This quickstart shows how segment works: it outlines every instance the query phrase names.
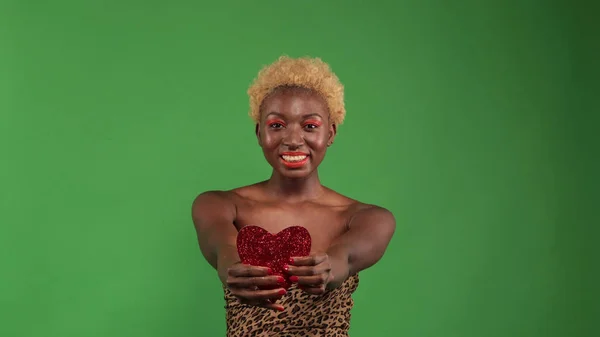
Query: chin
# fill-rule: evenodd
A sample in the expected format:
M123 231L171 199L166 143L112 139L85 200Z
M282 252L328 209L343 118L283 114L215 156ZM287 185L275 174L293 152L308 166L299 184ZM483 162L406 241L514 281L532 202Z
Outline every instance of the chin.
M301 179L309 177L313 172L311 169L311 171L307 170L294 170L282 169L284 170L278 169L280 170L277 170L281 176L286 178L293 179Z
M315 168L310 164L313 164L309 161L300 166L296 165L291 165L285 163L281 158L277 158L273 163L273 161L269 161L270 164L277 173L282 177L293 179L300 179L308 177L315 171Z

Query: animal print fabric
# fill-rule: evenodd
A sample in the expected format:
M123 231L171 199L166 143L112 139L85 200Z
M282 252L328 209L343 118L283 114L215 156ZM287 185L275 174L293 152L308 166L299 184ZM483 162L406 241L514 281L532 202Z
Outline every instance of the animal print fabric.
M227 337L310 337L347 337L351 316L350 312L354 303L352 296L358 286L359 280L357 274L347 279L341 286L322 295L310 295L293 285L288 291L278 302L286 309L282 312L241 304L230 292L228 288L224 288L226 307Z

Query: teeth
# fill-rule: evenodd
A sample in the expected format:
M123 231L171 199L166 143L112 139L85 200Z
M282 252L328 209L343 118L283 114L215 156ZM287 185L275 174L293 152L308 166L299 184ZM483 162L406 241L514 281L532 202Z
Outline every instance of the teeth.
M283 155L282 157L285 161L290 162L298 162L303 160L307 157L306 155L294 156Z

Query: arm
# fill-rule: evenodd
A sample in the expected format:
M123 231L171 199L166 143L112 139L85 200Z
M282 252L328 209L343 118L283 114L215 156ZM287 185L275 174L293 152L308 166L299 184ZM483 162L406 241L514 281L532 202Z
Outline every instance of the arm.
M206 260L217 270L221 281L241 303L282 311L284 307L274 302L285 293L285 289L278 288L283 278L274 275L269 276L268 268L245 265L240 263L236 242L238 232L234 225L237 212L235 204L230 200L225 192L210 191L200 194L195 200L192 207L192 217L196 230L201 251ZM265 286L269 290L259 290L258 286Z
M228 269L230 266L239 261L236 245L237 230L234 225L234 221L236 217L236 209L235 205L224 192L216 191L211 191L200 194L194 201L192 207L192 216L198 239L200 249L204 257L210 265L218 271L218 275L222 283L226 284Z
M381 207L372 206L368 208L360 210L350 219L347 231L332 243L327 253L330 260L331 270L334 280L328 284L328 288L335 288L342 284L348 277L370 267L379 261L382 257L395 231L396 225L395 218L391 212Z

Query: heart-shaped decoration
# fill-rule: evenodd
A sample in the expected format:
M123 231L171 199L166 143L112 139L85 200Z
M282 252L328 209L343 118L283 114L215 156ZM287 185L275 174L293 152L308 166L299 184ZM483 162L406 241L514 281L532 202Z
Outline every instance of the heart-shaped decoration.
M306 228L299 226L293 226L285 229L276 234L272 234L260 227L256 226L245 226L239 232L237 238L237 250L242 263L255 266L268 267L272 269L274 275L284 276L285 284L281 286L287 290L291 285L291 283L283 268L289 263L291 257L298 257L309 256L312 242L310 234Z

